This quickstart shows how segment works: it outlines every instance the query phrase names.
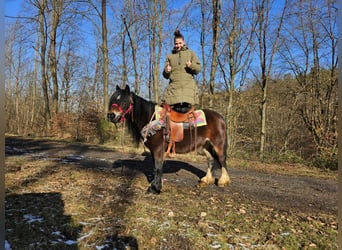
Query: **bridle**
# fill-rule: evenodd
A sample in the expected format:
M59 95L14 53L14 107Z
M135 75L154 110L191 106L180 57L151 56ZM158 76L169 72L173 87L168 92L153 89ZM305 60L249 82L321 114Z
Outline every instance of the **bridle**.
M126 120L125 115L129 113L130 111L132 116L132 122L133 120L133 112L131 112L133 109L133 105L131 101L128 108L126 111L123 111L122 107L116 103L112 104L111 108L112 107L113 108L114 107L118 109L120 113L121 118L120 121L121 122L125 121Z

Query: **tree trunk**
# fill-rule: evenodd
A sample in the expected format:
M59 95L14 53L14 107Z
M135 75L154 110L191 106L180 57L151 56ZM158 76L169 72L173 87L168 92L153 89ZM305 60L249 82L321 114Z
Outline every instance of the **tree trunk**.
M233 22L228 39L229 55L229 60L230 76L228 100L227 110L226 114L227 114L226 120L227 124L226 132L227 136L227 146L228 154L231 155L235 144L236 125L235 121L237 118L233 113L234 96L235 88L235 77L237 73L237 66L234 60L234 56L236 52L235 47L235 43L237 28L237 4L235 0L233 2Z
M127 32L125 31L123 31L122 34L121 48L122 60L122 74L121 81L122 79L121 87L124 89L127 83L128 75L127 68L126 51L125 45L126 35Z
M262 161L264 158L265 154L266 134L266 122L267 102L267 93L268 83L267 79L263 79L262 82L263 88L262 86L262 91L261 110L261 119L260 138L260 146L259 157Z
M261 73L261 87L262 93L260 110L261 114L260 133L260 142L259 157L262 161L265 157L266 137L267 105L269 77L270 77L273 61L274 56L278 49L278 43L287 5L288 0L285 1L281 16L275 36L274 40L272 43L272 48L271 53L269 59L267 56L268 40L271 40L272 37L268 37L269 21L269 0L265 0L257 7L258 13L258 19L257 21L258 25L258 29L259 54ZM275 24L275 22L272 23Z
M50 119L51 117L49 104L48 85L48 83L46 75L46 41L47 39L45 29L45 17L44 19L46 4L46 0L41 0L41 2L39 12L39 21L40 25L41 41L40 53L41 65L41 81L43 92L45 104L44 118L45 120L45 127L46 131L48 131L50 127Z
M132 55L133 65L134 73L135 89L135 93L138 94L140 93L140 87L137 65L137 57L136 59L137 48L135 38L136 33L136 29L135 28L131 35L129 31L129 36L131 45ZM129 8L130 22L130 27L132 27L132 29L135 27L133 23L134 17L134 6L133 6ZM130 2L131 1L128 1L129 6L131 5Z
M22 48L22 44L19 44L18 58L18 62L15 78L15 87L14 91L15 97L15 108L16 126L16 132L19 136L21 132L21 118L22 116L20 112L19 105L20 96L19 86L20 78L21 64Z
M52 1L52 15L51 19L52 21L51 25L50 40L50 51L49 49L50 55L50 69L53 85L52 105L53 113L56 114L58 113L58 109L59 101L58 103L59 95L58 83L57 74L57 68L56 47L56 39L57 29L60 21L60 17L63 6L63 0L55 0L57 1Z
M166 2L165 0L161 0L160 3L159 10L156 11L159 13L159 16L157 24L158 32L157 30L158 44L158 49L156 61L155 72L155 80L157 83L157 85L158 87L156 91L159 93L159 68L161 57L162 51L163 33L164 15L165 17ZM157 102L158 100L157 104L160 101L158 97Z
M109 64L108 55L107 36L107 32L106 13L106 0L102 0L102 43L103 63L103 85L104 93L103 110L105 114L107 110L109 102L108 93L108 76L109 72L108 70Z
M66 51L65 58L65 63L63 73L63 79L62 90L64 90L63 96L64 110L65 113L69 112L69 99L70 93L69 95L71 78L72 73L70 72L71 64L70 59L71 55L71 51L70 44L68 46L68 50ZM93 97L92 100L95 100Z
M213 0L213 18L212 22L213 36L213 45L212 50L213 48L213 54L211 67L210 78L210 93L209 108L213 108L215 81L215 77L217 66L217 48L220 30L219 25L220 25L221 5L221 1L219 0Z
M200 106L203 110L204 106L204 97L206 85L206 67L205 48L205 8L205 1L203 0L201 0L201 29L200 42L201 46L202 62L202 79L203 77L201 88Z
M234 89L235 79L235 75L232 75L232 77L230 83L230 88L228 98L228 104L226 108L226 121L227 125L226 129L227 139L227 150L228 155L232 155L235 143L236 131L236 124L235 120L237 119L233 112L234 94L235 90Z
M100 53L99 49L97 49L96 56L95 70L94 75L93 83L91 89L91 99L95 101L96 99L96 104L97 108L101 106L102 105L98 103L98 94L97 96L98 86L99 73L100 63ZM98 42L96 42L96 48L98 48ZM97 106L98 105L100 106Z
M162 45L163 28L165 11L166 4L165 0L160 1L156 0L152 0L154 1L149 1L149 7L151 27L151 37L149 45L150 47L150 77L152 81L153 101L157 103L159 102L159 69Z
M152 62L152 80L153 90L154 102L158 103L159 99L158 77L156 74L159 66L156 65L156 48L157 40L156 42L157 26L157 10L156 8L157 4L157 0L152 0L154 1L150 1L150 5L151 21L151 30L152 34L151 45L152 52L151 50Z
M131 6L130 1L128 1L129 15L130 16L129 20L129 25L128 25L124 16L122 16L123 23L130 42L132 57L133 65L135 80L135 93L138 94L139 94L140 90L140 86L138 76L137 66L136 51L135 36L135 32L130 32L130 28L133 29L133 9ZM124 50L125 39L123 39L123 46L122 51L123 55L125 53ZM124 67L126 67L125 64Z
M39 37L39 30L37 30L37 35L35 51L36 51L34 63L34 67L33 86L31 103L31 112L30 124L29 126L31 131L33 128L36 111L36 103L37 85L38 66L39 56L39 44L40 46Z

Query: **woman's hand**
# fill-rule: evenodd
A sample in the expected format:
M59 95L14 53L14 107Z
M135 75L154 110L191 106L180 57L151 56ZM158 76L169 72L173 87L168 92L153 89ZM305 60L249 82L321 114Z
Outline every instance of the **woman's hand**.
M169 62L168 62L166 67L166 71L167 73L171 72L171 68L172 69Z

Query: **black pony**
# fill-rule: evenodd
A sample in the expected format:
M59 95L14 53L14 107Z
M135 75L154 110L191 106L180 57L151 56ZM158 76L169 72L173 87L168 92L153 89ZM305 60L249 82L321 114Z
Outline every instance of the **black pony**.
M176 147L177 153L187 153L196 149L197 147L202 146L205 153L208 159L208 169L206 175L200 181L200 185L203 186L215 183L215 179L212 174L212 168L215 160L221 168L221 176L216 184L221 187L229 185L230 179L227 171L226 160L226 126L224 120L220 114L212 110L204 109L207 125L198 127L196 133L196 140L194 140L195 136L195 129L184 129L184 137L182 141L176 143ZM126 120L127 127L137 144L143 139L142 131L145 126L150 123L155 112L155 103L146 100L130 91L127 84L125 89L121 89L120 87L116 86L116 92L111 96L109 106L108 118L111 122L116 123ZM164 156L168 143L165 137L164 129L160 129L150 136L145 139L144 143L151 153L154 164L154 176L152 181L148 190L150 192L160 194L162 187L162 170L164 163Z

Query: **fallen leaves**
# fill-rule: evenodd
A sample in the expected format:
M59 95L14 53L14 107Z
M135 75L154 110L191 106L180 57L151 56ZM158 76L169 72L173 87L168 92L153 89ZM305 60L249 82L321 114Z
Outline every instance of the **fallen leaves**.
M43 207L40 211L48 214L39 225L51 219L53 225L46 224L45 228L47 232L54 226L66 235L75 236L73 240L82 239L77 243L80 250L99 246L106 246L114 248L115 240L126 243L130 240L137 242L138 248L155 249L182 249L183 244L191 249L265 249L280 248L289 249L300 248L337 249L337 226L336 215L310 212L299 212L291 209L281 210L273 204L266 205L255 197L249 197L235 188L223 191L215 186L210 186L202 189L189 185L184 188L184 184L173 180L173 173L166 173L168 182L161 195L157 196L144 194L149 184L146 180L148 173L137 171L125 166L124 172L119 167L107 167L109 161L94 160L100 167L82 166L68 161L61 165L59 160L44 159L28 162L26 157L8 162L10 167L6 177L6 182L12 188L6 193L54 193L60 197L61 207L57 217L54 211ZM28 209L26 203L14 211L13 206L21 201L6 200L6 234L12 246L17 247L11 242L20 242L20 235L25 235L27 228L18 228L15 223L25 221L24 214L42 215L27 211L19 216L20 209ZM36 178L31 178L26 187L20 186L22 179L32 176ZM38 204L46 205L46 196L41 196ZM179 181L185 171L175 177ZM44 168L58 165L51 171ZM190 175L189 178L197 178L191 173L184 173ZM78 161L84 159L72 158ZM123 164L121 160L116 163ZM52 206L56 205L51 201Z

